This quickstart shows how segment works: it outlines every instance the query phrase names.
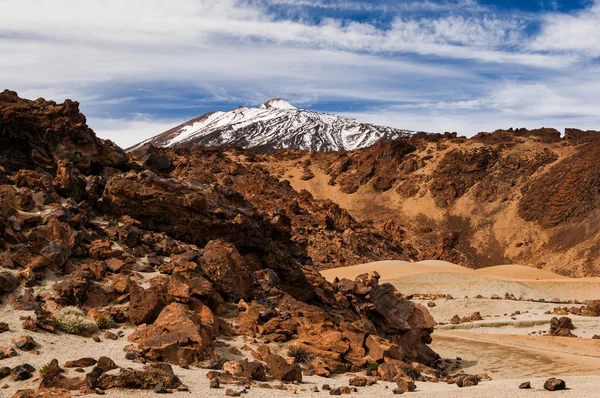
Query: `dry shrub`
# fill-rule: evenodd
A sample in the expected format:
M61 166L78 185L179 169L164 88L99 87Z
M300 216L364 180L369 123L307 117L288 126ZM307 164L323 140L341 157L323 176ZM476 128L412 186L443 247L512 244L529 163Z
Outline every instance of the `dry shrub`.
M92 319L88 318L83 311L76 307L71 306L69 307L65 307L57 311L53 316L56 321L56 327L60 330L70 334L81 334L85 332L92 333L98 331L98 324Z

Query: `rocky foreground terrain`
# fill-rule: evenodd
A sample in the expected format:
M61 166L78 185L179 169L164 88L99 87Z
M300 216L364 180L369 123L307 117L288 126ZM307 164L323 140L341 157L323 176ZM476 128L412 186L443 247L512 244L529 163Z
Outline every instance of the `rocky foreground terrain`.
M358 223L333 203L314 201L306 192L285 197L286 192L276 192L264 170L229 160L231 155L220 151L162 154L147 146L130 156L111 143L98 139L86 124L76 102L29 101L19 98L15 92L0 93L0 289L2 304L0 363L1 387L19 397L67 397L73 392L102 394L113 389L187 390L171 366L213 368L204 382L212 387L235 385L252 386L272 380L296 384L309 374L324 376L367 369L381 379L398 382L398 389L408 390L414 379L446 379L450 375L429 345L435 322L425 307L410 301L388 284L379 284L376 272L329 284L316 270L309 252L319 250L319 242L342 246L356 238L372 239L371 255L395 250L392 245L378 243L377 231ZM245 336L254 360L228 361L219 351L227 343L220 340ZM79 357L83 352L103 352L85 348L86 343L128 339L119 356ZM226 170L230 179L247 171L246 189L237 190L223 181ZM252 194L253 184L261 184L260 198ZM65 347L53 349L52 345L64 340L71 342ZM64 361L65 351L74 353L70 361ZM65 371L64 367L82 372L79 376ZM33 351L36 364L25 362ZM315 241L302 240L315 231ZM361 377L356 384L372 383ZM293 230L306 229L301 236Z
M554 130L498 132L467 140L451 135L415 135L353 152L314 153L283 151L260 154L233 148L157 148L145 144L128 153L92 133L76 102L27 101L8 90L0 94L0 396L22 397L65 397L92 394L137 397L171 392L177 395L272 397L294 393L316 396L322 394L390 395L410 392L427 397L480 385L461 396L503 396L505 389L519 397L519 382L488 381L508 368L503 353L523 367L512 367L528 377L533 389L553 391L566 388L561 380L547 380L548 362L578 388L578 396L595 396L594 380L573 378L600 369L598 340L587 339L583 350L574 337L551 337L575 343L551 342L571 356L550 357L547 349L521 352L512 344L502 345L453 330L477 323L479 330L530 322L525 346L546 345L545 335L592 337L596 326L597 302L561 301L536 305L517 297L524 282L495 281L493 286L519 312L495 305L501 297L474 297L488 292L479 275L462 273L443 282L418 275L380 276L376 267L356 274L339 268L381 260L446 259L470 266L515 261L572 275L596 275L596 223L598 190L593 158L597 147L596 134L572 131L563 140ZM592 300L598 284L595 280L581 284L569 281L568 297ZM524 294L555 293L558 285L536 279ZM486 318L503 314L513 317L491 326ZM319 270L340 271L340 277L323 277ZM560 278L546 271L535 270L541 278ZM461 348L470 359L458 360Z

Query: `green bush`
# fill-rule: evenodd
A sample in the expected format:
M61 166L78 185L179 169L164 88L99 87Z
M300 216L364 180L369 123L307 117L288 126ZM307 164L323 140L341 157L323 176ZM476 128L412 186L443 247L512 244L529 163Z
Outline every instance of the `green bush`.
M368 364L366 367L367 370L372 371L377 371L379 366L379 363L371 363L373 364Z
M115 321L111 316L101 314L97 316L96 315L95 320L97 324L100 329L110 329L115 327L116 326L116 322Z
M84 312L78 308L70 306L58 310L53 316L56 321L56 327L60 330L70 334L81 334L85 332L92 333L98 331L98 324L92 319L88 318Z

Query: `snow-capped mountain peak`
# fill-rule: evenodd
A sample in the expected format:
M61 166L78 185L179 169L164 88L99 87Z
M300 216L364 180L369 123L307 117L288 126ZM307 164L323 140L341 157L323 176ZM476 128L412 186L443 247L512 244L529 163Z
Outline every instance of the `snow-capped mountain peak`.
M298 109L286 101L280 98L275 98L266 102L258 107L258 108L263 109L274 109L289 110L293 110Z
M132 150L149 142L158 147L187 147L231 145L262 152L285 148L307 150L321 152L343 150L352 150L370 146L383 139L393 139L410 135L411 131L403 130L360 122L351 118L335 115L299 109L280 98L274 98L255 108L239 107L227 112L215 111L200 116L128 149Z

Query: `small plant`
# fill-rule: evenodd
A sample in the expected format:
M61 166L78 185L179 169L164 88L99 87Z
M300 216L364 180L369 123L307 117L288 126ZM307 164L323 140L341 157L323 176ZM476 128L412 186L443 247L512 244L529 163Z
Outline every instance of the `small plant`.
M41 377L44 377L48 371L49 369L50 364L48 362L39 369L39 373Z
M117 234L115 233L108 233L108 240L114 242L116 242L118 238Z
M76 307L70 306L69 307L65 307L57 311L53 316L56 321L56 327L60 330L70 334L95 333L98 329L98 325L95 320L88 318L83 311Z
M98 326L98 328L103 329L110 329L115 327L116 323L112 316L101 314L100 314L94 318Z
M291 346L288 350L288 356L289 356L295 359L295 363L299 363L308 364L312 362L314 358L312 354L305 348L301 346Z
M373 372L377 372L379 365L379 363L370 363L372 364L368 364L366 367L367 370Z

